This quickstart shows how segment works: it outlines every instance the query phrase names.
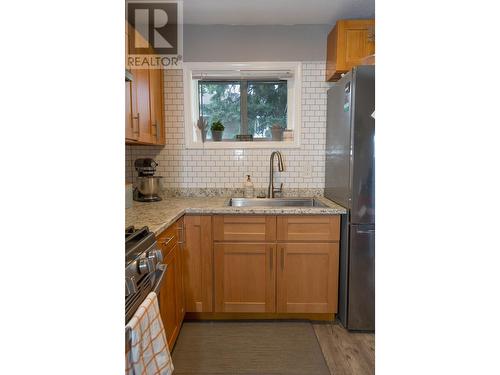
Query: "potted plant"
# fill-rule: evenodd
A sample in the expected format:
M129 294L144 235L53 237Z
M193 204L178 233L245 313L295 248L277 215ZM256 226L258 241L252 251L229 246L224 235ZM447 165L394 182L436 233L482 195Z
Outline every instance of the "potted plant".
M271 129L272 139L274 141L282 141L283 137L283 133L284 129L281 125L276 123L277 124L272 125Z
M212 137L213 141L221 141L222 139L223 132L225 128L224 127L220 121L220 120L217 121L212 123L211 129Z

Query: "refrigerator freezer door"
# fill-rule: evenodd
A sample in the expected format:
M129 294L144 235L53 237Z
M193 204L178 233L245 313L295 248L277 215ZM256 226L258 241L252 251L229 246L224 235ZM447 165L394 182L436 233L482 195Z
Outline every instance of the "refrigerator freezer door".
M342 78L336 85L329 89L327 95L327 116L325 170L325 197L330 199L347 208L350 208L351 191L350 176L351 150L351 113L352 75L350 72Z
M350 222L356 224L375 224L375 157L374 153L375 149L375 120L371 115L375 109L375 71L373 66L360 66L355 69L355 76L353 92L352 140L351 187L351 213Z
M374 331L375 327L375 225L351 225L350 232L349 267L349 286L347 328L351 330L361 330Z

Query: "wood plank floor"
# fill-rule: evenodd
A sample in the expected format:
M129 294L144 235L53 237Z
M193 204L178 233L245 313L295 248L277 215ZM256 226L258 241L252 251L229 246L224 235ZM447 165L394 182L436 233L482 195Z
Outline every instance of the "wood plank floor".
M314 323L313 326L331 374L334 375L371 375L375 373L375 334L367 333L353 333L346 330L339 324L335 322L333 323Z

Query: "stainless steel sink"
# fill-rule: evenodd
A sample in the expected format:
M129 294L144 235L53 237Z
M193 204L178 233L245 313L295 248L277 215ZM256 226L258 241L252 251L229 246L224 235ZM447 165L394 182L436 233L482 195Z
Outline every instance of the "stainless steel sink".
M284 207L328 207L318 200L314 198L231 198L228 205L236 207L250 207L261 206Z

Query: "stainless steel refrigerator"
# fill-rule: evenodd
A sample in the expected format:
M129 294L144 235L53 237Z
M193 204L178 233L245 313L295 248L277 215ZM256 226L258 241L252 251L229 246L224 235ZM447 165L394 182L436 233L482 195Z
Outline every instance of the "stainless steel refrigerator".
M341 223L339 312L337 317L348 330L374 331L375 327L375 191L374 160L375 121L372 115L375 110L375 66L360 66L345 75L328 91L325 180L325 196L348 209L348 213L343 216Z

